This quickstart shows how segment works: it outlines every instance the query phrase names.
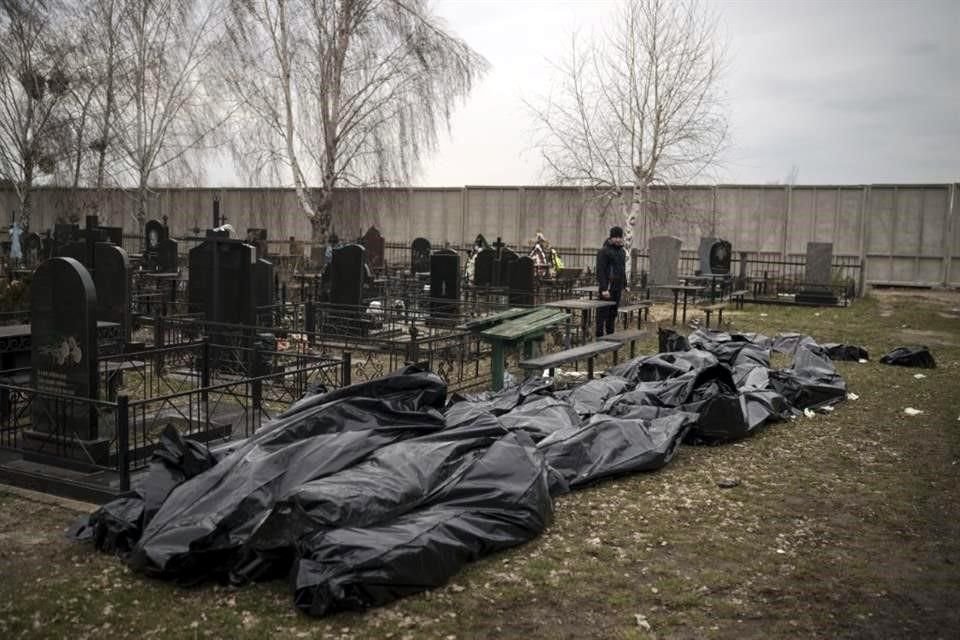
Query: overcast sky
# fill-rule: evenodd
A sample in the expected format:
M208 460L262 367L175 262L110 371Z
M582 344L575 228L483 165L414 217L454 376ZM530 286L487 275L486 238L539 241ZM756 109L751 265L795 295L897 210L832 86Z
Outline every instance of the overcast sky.
M794 165L798 167L798 183L943 182L960 180L960 0L848 1L711 0L710 5L717 11L729 52L724 80L731 126L731 148L719 173L720 182L765 183L784 180ZM415 185L446 186L543 183L540 158L531 145L531 122L524 102L545 93L551 78L550 62L566 54L573 30L602 30L616 4L605 0L435 0L435 9L453 30L490 61L491 70L453 117L449 135L443 137L438 152L427 160Z

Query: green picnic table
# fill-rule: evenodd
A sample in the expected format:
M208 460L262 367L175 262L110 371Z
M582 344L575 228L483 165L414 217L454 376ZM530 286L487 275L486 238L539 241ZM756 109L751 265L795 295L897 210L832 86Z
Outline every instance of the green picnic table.
M492 345L491 370L491 388L496 391L502 389L504 380L504 356L505 348L522 344L525 358L532 357L534 341L542 338L546 330L567 320L569 314L556 309L542 307L533 309L514 309L473 321L475 328L469 329L476 332L483 339Z

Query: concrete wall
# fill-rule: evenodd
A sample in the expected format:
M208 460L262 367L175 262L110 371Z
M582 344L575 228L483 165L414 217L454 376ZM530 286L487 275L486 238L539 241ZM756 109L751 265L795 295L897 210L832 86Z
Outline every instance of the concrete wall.
M663 188L652 191L648 219L637 228L638 246L643 247L648 236L669 233L682 238L685 248L696 249L700 235L712 234L731 240L734 249L777 255L804 255L807 241L832 241L836 255L858 256L866 262L866 282L919 285L960 284L960 228L957 184L927 185L839 185L783 186L730 185ZM467 244L480 232L491 242L498 236L511 246L528 246L539 230L556 246L581 252L600 245L608 228L624 218L618 204L603 201L587 189L534 186L516 187L474 186L463 188L429 188L345 189L338 192L336 205L346 221L337 231L341 238L359 237L367 227L376 223L387 240L407 242L420 235L436 244ZM291 189L159 189L150 204L150 217L168 216L174 235L182 238L210 225L213 196L221 197L221 211L240 233L249 227L267 227L271 241L280 242L291 236L309 240L310 228ZM98 210L104 224L121 225L134 235L132 197L121 190L108 191L99 206L92 191L72 192L68 189L42 188L35 193L32 229L46 229L72 211L78 216ZM12 213L18 206L13 190L0 190L0 209Z

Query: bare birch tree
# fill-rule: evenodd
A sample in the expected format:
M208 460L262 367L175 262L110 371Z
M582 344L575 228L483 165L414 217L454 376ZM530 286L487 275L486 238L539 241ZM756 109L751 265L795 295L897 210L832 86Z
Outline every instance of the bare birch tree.
M313 240L322 240L330 227L344 231L346 212L334 212L334 188L339 185L387 185L408 181L424 153L436 146L438 126L447 122L457 101L465 97L488 63L459 38L444 30L438 18L429 11L427 0L232 0L228 31L235 45L229 51L227 82L248 116L248 134L240 136L235 155L248 175L271 172L296 189L299 204L311 223Z
M588 41L574 36L569 57L556 65L558 76L553 92L531 108L537 125L536 140L550 178L557 183L588 186L622 210L626 248L630 246L639 219L644 236L650 223L651 186L691 182L716 163L728 134L719 81L723 55L717 39L717 19L696 0L624 0L609 32Z
M70 72L67 68L70 48L59 37L56 22L58 17L52 3L41 0L1 0L0 5L0 178L10 183L18 198L20 223L29 228L32 209L32 193L37 180L43 176L53 174L57 165L69 152L68 144L69 128L60 109L69 96Z
M104 100L113 100L116 106L112 116L108 108L101 129L101 142L114 146L121 163L122 181L132 182L136 197L134 217L141 229L145 222L151 188L159 175L175 163L187 161L191 154L211 143L213 137L229 117L210 96L208 90L215 73L210 64L213 51L222 44L222 4L216 0L124 0L117 21L117 50L114 54L115 74L120 73L125 81L113 83Z

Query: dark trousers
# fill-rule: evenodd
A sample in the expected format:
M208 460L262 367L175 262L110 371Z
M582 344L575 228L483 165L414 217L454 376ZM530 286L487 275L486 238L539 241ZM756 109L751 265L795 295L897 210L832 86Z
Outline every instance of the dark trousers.
M596 326L596 337L601 337L614 332L618 313L618 309L622 293L622 289L611 289L609 291L610 297L607 299L601 298L599 299L612 301L616 305L604 307L597 309Z

